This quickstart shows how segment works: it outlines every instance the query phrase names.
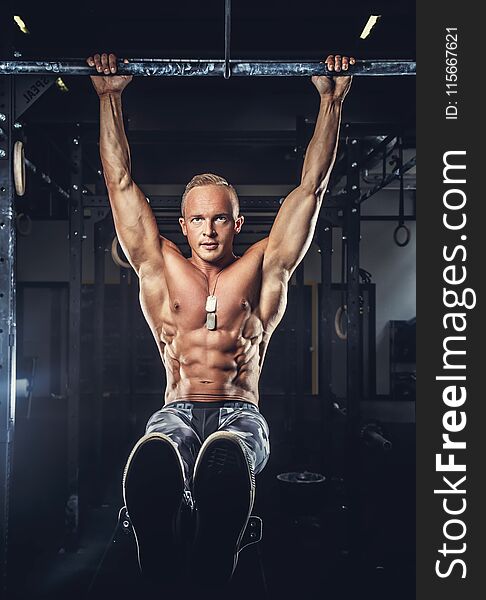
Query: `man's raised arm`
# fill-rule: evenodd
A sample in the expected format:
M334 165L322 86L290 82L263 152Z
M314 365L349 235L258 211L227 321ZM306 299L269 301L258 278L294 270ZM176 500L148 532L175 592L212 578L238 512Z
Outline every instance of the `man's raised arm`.
M122 110L122 92L131 80L131 76L116 76L116 56L112 54L97 54L87 59L88 65L94 67L101 76L91 76L93 85L100 99L100 150L102 165L117 234L121 247L138 275L143 263L159 263L162 257L161 248L161 239L153 212L145 196L132 179L130 153L129 147L124 128Z
M336 156L341 115L342 103L351 85L351 77L347 76L334 77L314 76L312 80L320 95L320 108L313 136L306 151L300 185L287 196L281 206L269 235L268 242L265 252L265 262L288 273L288 278L305 255L312 241L323 197L327 187ZM328 69L336 71L347 70L349 64L354 64L354 58L330 55L326 60Z

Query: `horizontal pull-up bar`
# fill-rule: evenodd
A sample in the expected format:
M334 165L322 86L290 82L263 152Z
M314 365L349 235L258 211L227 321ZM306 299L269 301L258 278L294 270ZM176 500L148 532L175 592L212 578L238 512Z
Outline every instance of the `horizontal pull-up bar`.
M346 71L337 72L328 70L325 63L316 61L294 62L283 62L266 60L256 61L246 61L230 60L229 65L229 74L233 76L302 76L321 75L344 76L348 75L359 76L385 76L416 75L416 62L408 60L364 60L358 61ZM223 60L175 59L133 59L128 64L118 60L117 73L121 75L152 76L220 76L228 78L228 62ZM84 58L54 61L26 61L16 60L0 61L0 74L61 75L99 75L94 69L86 64Z

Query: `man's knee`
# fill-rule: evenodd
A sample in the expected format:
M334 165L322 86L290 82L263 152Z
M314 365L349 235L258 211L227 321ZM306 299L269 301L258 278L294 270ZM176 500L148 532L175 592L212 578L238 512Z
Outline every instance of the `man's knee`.
M247 448L253 464L254 472L258 473L262 471L268 461L270 450L268 427L263 419L252 414L248 415L242 415L221 427L222 430L230 431L239 437L243 442Z
M249 431L242 431L238 429L228 429L241 440L245 446L255 474L260 473L263 469L268 461L270 452L270 448L267 435L262 434L258 436L255 432Z

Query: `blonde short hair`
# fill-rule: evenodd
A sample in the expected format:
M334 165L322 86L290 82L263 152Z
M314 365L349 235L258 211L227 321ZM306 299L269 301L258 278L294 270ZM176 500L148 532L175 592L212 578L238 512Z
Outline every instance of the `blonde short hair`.
M239 215L239 200L235 188L222 177L211 173L195 175L186 186L185 190L182 196L181 209L182 216L184 216L185 202L187 195L192 188L211 185L224 186L229 189L234 199L233 205L236 210L236 215Z

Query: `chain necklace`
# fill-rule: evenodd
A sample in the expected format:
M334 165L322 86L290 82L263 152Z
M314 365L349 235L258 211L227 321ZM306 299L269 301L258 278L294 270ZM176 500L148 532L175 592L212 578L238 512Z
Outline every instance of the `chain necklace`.
M217 301L217 297L214 295L219 277L224 269L224 267L217 275L213 290L210 295L209 288L209 278L207 283L208 291L208 296L207 296L205 309L207 313L206 322L206 326L208 330L216 330L216 317Z

